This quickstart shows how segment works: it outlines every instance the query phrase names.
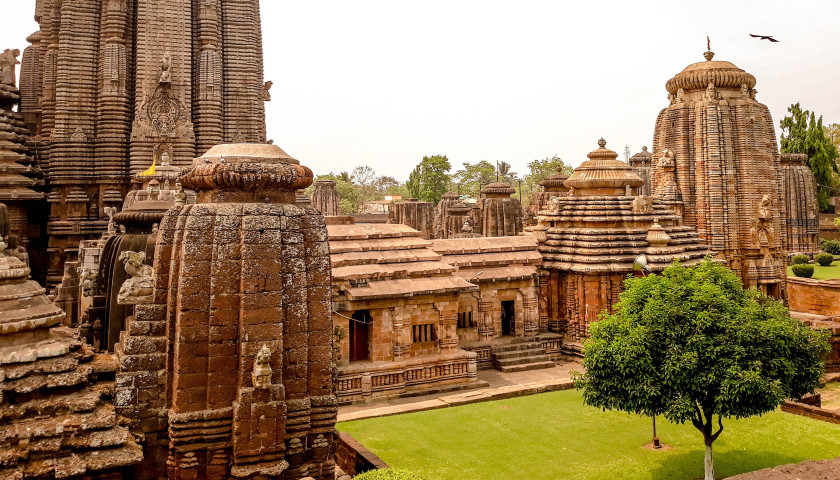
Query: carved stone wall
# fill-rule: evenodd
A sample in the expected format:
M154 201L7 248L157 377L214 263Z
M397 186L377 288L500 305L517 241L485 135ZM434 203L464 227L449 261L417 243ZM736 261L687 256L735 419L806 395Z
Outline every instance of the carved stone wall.
M745 285L758 287L773 297L785 299L786 225L782 171L772 118L767 107L755 100L756 78L729 62L712 60L714 53L706 52L707 61L691 65L666 83L671 100L670 104L660 112L656 122L653 156L661 159L666 148L674 154L674 180L680 189L684 203L683 217L686 224L696 228L703 240L740 275ZM658 165L653 170L653 185L655 191L665 179Z
M130 185L130 176L146 170L166 152L176 166L185 166L197 155L218 143L265 142L264 101L269 100L263 76L259 0L40 0L36 5L36 17L41 29L28 38L32 45L25 50L22 68L22 114L33 136L30 143L45 171L50 197L48 285L53 286L60 281L63 263L74 258L79 240L96 239L108 227L104 209L119 206ZM107 202L116 195L120 198L112 205Z
M788 254L801 253L808 255L813 255L820 252L819 240L820 234L819 215L819 206L817 198L817 185L813 174L807 164L808 156L803 154L781 154L781 162L783 173L784 192L786 219L786 231L785 244Z

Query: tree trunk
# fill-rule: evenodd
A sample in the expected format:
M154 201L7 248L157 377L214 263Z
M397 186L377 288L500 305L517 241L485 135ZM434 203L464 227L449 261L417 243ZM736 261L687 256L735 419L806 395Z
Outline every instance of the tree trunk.
M713 461L713 450L712 443L708 440L706 441L705 456L705 463L704 461L705 469L705 476L704 480L715 480L714 468Z

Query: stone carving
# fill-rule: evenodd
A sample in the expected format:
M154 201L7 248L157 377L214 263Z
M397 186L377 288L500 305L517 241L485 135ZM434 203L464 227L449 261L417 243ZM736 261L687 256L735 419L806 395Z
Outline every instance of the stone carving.
M16 66L21 63L17 58L20 54L20 50L16 49L5 49L4 51L0 56L0 82L12 86L16 85Z
M267 102L271 101L271 96L270 91L273 85L273 81L266 81L263 87L263 99L266 103Z
M151 303L154 296L154 272L152 267L145 264L146 256L145 252L139 252L125 251L119 256L119 261L124 264L126 273L130 276L121 287L118 296L118 303L122 305L133 305L147 303Z
M740 87L740 93L741 98L750 98L750 90L747 84L746 83L742 83Z
M92 291L96 288L96 274L91 268L85 267L78 267L77 269L79 277L80 284L79 285L82 290L84 296L88 296L92 295Z
M648 214L653 212L653 197L645 195L643 196L635 196L631 204L633 208L633 214Z
M149 129L144 132L145 136L154 137L178 137L181 129L189 124L188 110L182 101L176 97L173 92L165 88L158 88L150 98L141 104L138 120Z
M172 63L172 58L170 53L166 52L163 56L161 63L161 74L159 80L159 84L170 84L172 80L172 75L171 71Z
M765 194L762 198L759 204L757 209L758 213L757 218L761 220L765 221L771 218L772 213L771 211L772 199L769 194Z
M333 358L336 363L338 363L342 360L341 347L341 343L346 336L346 329L340 325L335 325L333 333Z
M785 203L784 208L786 215L786 249L788 253L796 252L813 255L820 251L819 240L820 231L819 220L819 207L817 199L817 185L813 174L807 164L807 154L781 154L781 161L783 172L784 199Z
M707 100L716 100L717 98L717 92L714 83L710 82L707 87L706 90L705 97L703 97Z
M270 365L271 351L268 346L264 344L257 354L255 358L251 376L254 388L265 389L270 388L272 381L272 369Z

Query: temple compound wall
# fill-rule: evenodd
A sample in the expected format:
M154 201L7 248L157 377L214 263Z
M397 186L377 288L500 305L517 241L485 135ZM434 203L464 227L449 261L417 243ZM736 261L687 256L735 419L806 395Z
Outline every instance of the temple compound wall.
M786 217L783 174L772 117L767 107L756 100L756 78L729 62L713 60L714 52L705 53L706 61L690 65L666 83L671 103L660 112L655 124L653 157L661 160L668 152L673 158L673 174L666 175L658 164L653 168L652 183L654 192L667 182L673 196L683 204L682 216L686 224L696 229L703 241L741 277L745 286L758 288L774 298L786 298Z
M30 150L43 167L49 195L47 284L51 287L61 281L63 262L75 259L80 240L96 240L107 228L106 208L119 207L130 186L130 176L144 171L168 153L174 166L184 166L212 146L224 142L265 142L264 106L271 84L263 81L259 0L36 0L35 17L41 29L28 38L32 45L24 51L21 75L21 112L31 135Z
M134 314L129 319L114 350L120 365L116 377L116 411L130 419L133 432L144 436L144 458L136 478L196 479L201 478L333 479L336 407L333 385L329 245L323 216L315 208L295 206L295 191L312 183L312 172L275 146L250 144L215 146L181 173L182 186L197 191L196 205L177 205L167 211L160 224L152 269L133 259L123 302L134 303Z

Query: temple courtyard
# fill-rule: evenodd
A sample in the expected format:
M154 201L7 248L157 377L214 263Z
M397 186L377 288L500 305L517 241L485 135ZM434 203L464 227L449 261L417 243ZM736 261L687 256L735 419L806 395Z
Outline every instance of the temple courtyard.
M564 479L702 479L703 445L701 434L692 425L674 425L661 418L657 419L658 435L666 448L654 450L647 446L652 436L651 419L617 412L605 412L583 405L581 394L573 389L428 411L339 423L338 430L349 433L392 467L416 471L427 479L456 480L493 478ZM828 459L840 456L840 426L777 411L760 417L725 421L724 432L715 444L716 475L721 478L806 460Z

